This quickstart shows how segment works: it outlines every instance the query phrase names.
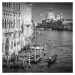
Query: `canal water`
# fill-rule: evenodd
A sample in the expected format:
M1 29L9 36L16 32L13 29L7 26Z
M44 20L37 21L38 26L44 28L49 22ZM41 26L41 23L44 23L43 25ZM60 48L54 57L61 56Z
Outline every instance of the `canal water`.
M72 73L73 71L73 32L65 31L58 31L52 30L48 31L40 31L41 35L38 36L36 40L36 43L39 44L43 43L44 46L46 43L47 47L46 53L47 53L45 57L43 57L41 61L39 63L35 64L31 64L31 66L29 69L27 65L25 69L16 69L18 70L14 69L10 69L12 71L13 70L13 72L25 72L30 73L28 72L32 73L36 72L37 74L38 72L45 73L63 73L67 72L68 73ZM56 62L49 67L47 67L47 64L46 59L50 56L54 56L52 55L57 54L57 58Z
M73 32L65 31L57 31L52 30L48 31L40 31L41 33L41 35L37 37L37 41L36 39L37 43L38 44L42 43L43 40L43 44L46 44L47 46L47 51L45 52L47 52L46 56L41 60L43 61L41 61L36 65L31 65L31 69L26 71L31 72L47 72L51 73L60 72L58 73L67 72L72 72L73 64ZM52 55L57 54L57 61L49 67L47 67L47 62L45 60L50 56L54 56Z

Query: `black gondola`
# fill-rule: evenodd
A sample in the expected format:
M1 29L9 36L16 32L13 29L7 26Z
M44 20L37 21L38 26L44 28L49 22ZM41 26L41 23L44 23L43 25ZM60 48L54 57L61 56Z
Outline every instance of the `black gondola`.
M56 54L53 56L48 58L48 62L47 60L48 66L47 64L48 67L52 64L57 60L57 55Z
M40 55L36 55L36 59L35 61L35 56L31 56L30 58L30 62L35 64L39 62L40 61L42 57ZM29 61L28 59L27 62Z

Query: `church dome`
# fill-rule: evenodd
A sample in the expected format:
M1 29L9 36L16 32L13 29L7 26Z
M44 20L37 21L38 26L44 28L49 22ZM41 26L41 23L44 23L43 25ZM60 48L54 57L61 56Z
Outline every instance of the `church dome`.
M55 16L53 12L51 10L48 12L47 19L50 19L53 20L51 19L55 20Z

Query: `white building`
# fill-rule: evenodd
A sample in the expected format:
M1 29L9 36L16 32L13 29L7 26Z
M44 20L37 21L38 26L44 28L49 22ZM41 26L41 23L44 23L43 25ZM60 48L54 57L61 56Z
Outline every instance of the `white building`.
M45 19L51 20L55 20L55 16L53 12L50 10L48 13L47 18Z
M42 24L43 26L47 25L47 21L49 24L51 21L55 21L55 16L53 12L52 13L51 8L47 15L45 20L42 20Z
M25 3L21 3L13 2L14 3L10 2L3 2L2 5L2 50L3 56L6 55L11 55L15 52L16 52L20 51L22 47L26 46L26 43L29 41L25 41L25 37L26 38L31 36L33 32L32 27L33 29L32 21L31 23L32 19L32 13L30 4ZM22 28L22 24L23 26L23 31ZM27 27L28 26L30 27Z
M62 13L58 13L56 16L56 21L64 19L63 18L63 14Z
M21 3L21 23L23 27L23 31L24 29L23 33L22 38L25 39L24 45L25 45L30 41L29 37L31 37L33 32L33 28L32 19L32 8L31 10L32 5L28 3L27 4L25 3ZM23 41L24 41L24 40L23 39Z

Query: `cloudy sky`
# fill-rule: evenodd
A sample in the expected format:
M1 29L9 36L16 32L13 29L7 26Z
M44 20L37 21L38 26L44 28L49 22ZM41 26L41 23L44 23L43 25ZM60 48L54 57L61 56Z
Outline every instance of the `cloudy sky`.
M32 3L32 11L33 17L33 21L38 23L42 23L43 22L41 21L45 19L47 14L48 14L48 12L50 9L51 8L55 15L59 12L63 13L63 17L66 18L72 18L73 14L73 6L72 8L73 4L71 3Z

